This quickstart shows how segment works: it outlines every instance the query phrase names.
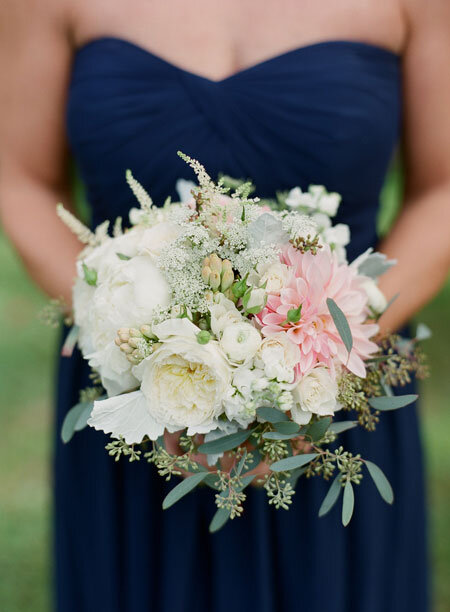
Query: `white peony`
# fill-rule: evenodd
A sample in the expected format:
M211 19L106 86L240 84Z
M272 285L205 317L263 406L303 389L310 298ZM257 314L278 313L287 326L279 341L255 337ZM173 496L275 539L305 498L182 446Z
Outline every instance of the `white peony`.
M93 342L91 322L92 316L91 304L96 290L96 288L87 283L82 279L78 277L75 281L72 292L72 297L74 318L74 322L79 328L77 343L84 356L85 355L95 350Z
M368 304L371 309L377 314L381 314L385 310L387 306L387 302L386 298L377 285L376 281L370 278L366 278L361 284L362 288L364 289L367 294L368 298Z
M259 331L249 323L243 322L229 324L223 331L220 341L221 347L231 361L238 363L248 361L253 358L261 343L261 336Z
M294 369L296 365L300 360L300 350L298 345L290 341L285 333L280 332L263 339L255 358L255 364L262 368L268 379L275 379L280 382L285 382L292 383L295 375Z
M292 391L294 403L291 409L291 413L293 420L299 424L305 424L309 422L313 414L321 416L332 415L341 408L337 400L338 390L337 383L331 376L327 368L318 366L302 378L299 381Z
M109 395L128 390L136 384L136 380L130 375L131 365L116 345L112 344L120 327L138 327L150 321L155 308L159 306L166 307L170 302L170 289L166 281L150 257L142 255L128 260L95 289L90 303L89 316L83 328L85 346L92 346L92 351L84 355L96 368Z
M149 254L155 256L159 256L163 248L176 240L182 229L177 225L169 221L166 221L144 230L140 234L140 239L137 244L137 249L140 254Z
M232 393L231 382L231 369L218 343L214 340L205 345L197 343L196 335L200 330L187 319L171 319L153 327L154 333L162 343L156 351L132 370L141 383L141 389L147 401L148 410L154 420L163 425L169 431L176 431L188 427L188 435L208 432L217 427L217 419L223 412L223 400Z

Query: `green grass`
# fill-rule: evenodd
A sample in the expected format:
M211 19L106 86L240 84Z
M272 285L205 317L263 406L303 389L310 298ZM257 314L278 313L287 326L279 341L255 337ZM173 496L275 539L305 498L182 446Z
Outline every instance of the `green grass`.
M28 280L21 265L4 238L0 235L1 282L0 287L0 386L2 398L0 409L0 430L3 434L0 449L0 610L7 612L47 612L50 608L50 465L52 426L52 384L54 372L56 333L38 322L36 315L46 301ZM450 612L450 479L450 448L448 441L450 427L448 357L450 346L450 328L447 323L450 304L450 284L441 293L418 317L436 332L426 346L432 370L432 378L424 383L422 391L423 418L429 480L434 574L435 612ZM385 193L386 201L390 202L389 211L393 211L392 200L396 198L398 179L390 183ZM383 215L380 226L385 229L389 223Z

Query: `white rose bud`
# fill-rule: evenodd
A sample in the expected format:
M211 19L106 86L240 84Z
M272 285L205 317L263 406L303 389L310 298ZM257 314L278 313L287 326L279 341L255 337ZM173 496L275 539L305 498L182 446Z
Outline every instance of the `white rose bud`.
M262 274L260 280L260 285L265 285L265 289L267 293L279 295L282 288L286 286L290 276L289 268L287 265L280 262L275 262L268 267Z
M243 302L246 311L250 312L255 309L255 312L259 312L259 310L262 310L265 305L266 301L266 290L261 288L255 288L250 291L249 297L244 297Z

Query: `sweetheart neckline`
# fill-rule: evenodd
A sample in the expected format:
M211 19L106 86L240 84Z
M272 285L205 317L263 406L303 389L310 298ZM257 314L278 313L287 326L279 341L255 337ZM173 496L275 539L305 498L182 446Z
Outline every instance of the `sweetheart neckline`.
M307 52L312 52L321 48L337 46L356 48L362 48L374 52L391 59L399 60L400 56L395 52L380 45L354 40L339 39L331 40L325 40L300 46L267 58L236 71L227 76L220 79L213 79L202 75L184 68L168 60L163 57L139 44L118 36L99 36L89 40L78 47L75 51L75 56L94 46L110 42L127 46L165 65L173 70L191 77L217 85L228 82L232 80L246 75L264 66L277 62L290 56Z

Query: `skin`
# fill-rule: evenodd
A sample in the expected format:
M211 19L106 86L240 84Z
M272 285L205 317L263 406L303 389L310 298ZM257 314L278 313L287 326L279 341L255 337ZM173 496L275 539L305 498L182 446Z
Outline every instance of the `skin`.
M105 0L2 0L0 7L0 219L34 281L51 296L64 298L70 303L76 256L80 249L78 241L55 216L55 202L62 201L70 207L67 143L64 116L71 62L75 48L100 36L116 36L134 42L182 68L216 80L288 50L320 41L341 39L362 41L384 47L402 55L404 112L403 145L406 168L406 191L403 209L392 231L379 248L400 263L383 277L380 286L388 298L399 292L400 296L380 321L384 330L395 330L431 299L445 281L450 261L450 117L450 80L448 70L450 55L450 1L439 0L323 0L319 4L313 0L230 0L226 3L213 0L170 1L136 0L127 4ZM176 434L167 437L168 450L177 450Z

